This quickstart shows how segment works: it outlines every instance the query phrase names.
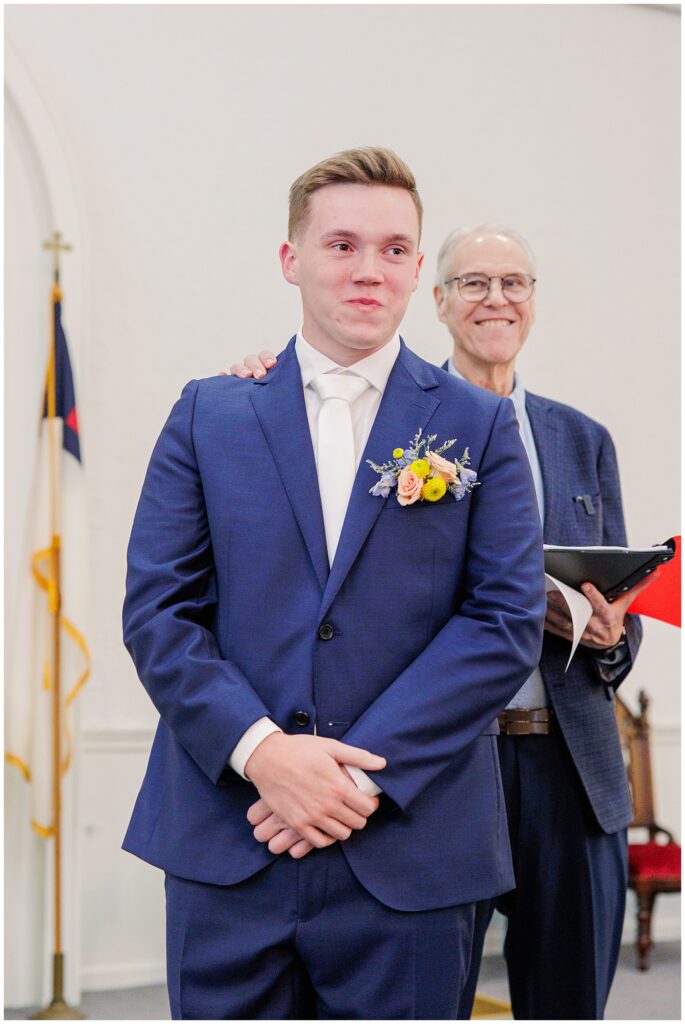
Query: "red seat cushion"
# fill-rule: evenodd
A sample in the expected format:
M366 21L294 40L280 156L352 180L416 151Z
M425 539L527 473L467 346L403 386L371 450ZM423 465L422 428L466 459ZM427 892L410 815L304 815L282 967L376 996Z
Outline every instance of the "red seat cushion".
M629 871L631 877L641 879L658 879L679 880L681 876L681 847L675 843L670 843L663 845L653 842L649 842L642 844L630 844L628 853Z

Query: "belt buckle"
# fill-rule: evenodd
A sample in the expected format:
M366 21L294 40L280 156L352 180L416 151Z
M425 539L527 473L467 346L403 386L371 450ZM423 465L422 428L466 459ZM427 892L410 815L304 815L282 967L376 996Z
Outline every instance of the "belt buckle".
M501 732L508 736L537 735L545 735L550 733L552 729L553 710L549 708L523 709L516 708L503 711L498 717ZM545 713L544 717L540 716L541 711ZM535 728L542 725L541 729Z

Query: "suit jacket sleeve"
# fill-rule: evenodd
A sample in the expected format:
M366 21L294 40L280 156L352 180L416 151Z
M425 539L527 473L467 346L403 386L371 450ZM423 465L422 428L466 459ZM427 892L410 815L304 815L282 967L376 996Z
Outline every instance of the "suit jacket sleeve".
M363 713L342 739L387 758L384 771L367 773L403 810L489 726L497 714L521 686L539 661L546 602L541 528L531 473L510 400L501 400L479 469L480 484L467 499L472 502L461 606L417 658Z
M627 540L623 514L619 474L614 444L608 432L604 431L598 457L598 471L603 513L603 529L602 545L627 546ZM627 614L624 621L626 632L626 649L624 657L615 669L607 671L606 667L600 669L601 659L601 652L592 652L592 665L599 679L615 688L626 678L633 666L642 638L642 626L638 615Z
M213 783L218 782L235 745L248 727L270 712L241 672L223 657L210 627L216 603L216 579L204 497L192 440L193 417L198 385L194 380L187 385L171 413L152 454L136 514L129 545L126 595L123 612L124 640L143 683L164 722Z

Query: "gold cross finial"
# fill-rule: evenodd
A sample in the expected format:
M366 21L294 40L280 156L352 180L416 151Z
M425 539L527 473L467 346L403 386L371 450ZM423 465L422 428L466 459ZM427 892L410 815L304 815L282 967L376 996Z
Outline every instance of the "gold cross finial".
M52 235L52 239L43 243L43 249L54 251L54 275L55 283L59 285L60 261L60 253L63 251L72 251L72 245L62 241L62 234L58 231L54 231Z

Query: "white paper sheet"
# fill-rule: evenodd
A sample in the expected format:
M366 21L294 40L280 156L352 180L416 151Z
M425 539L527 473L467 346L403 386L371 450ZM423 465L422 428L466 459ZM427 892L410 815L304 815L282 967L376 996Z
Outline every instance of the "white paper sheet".
M566 602L573 624L573 634L570 654L565 669L568 669L587 624L592 614L592 605L585 595L557 579L545 573L546 587L547 594L556 591L560 593Z

